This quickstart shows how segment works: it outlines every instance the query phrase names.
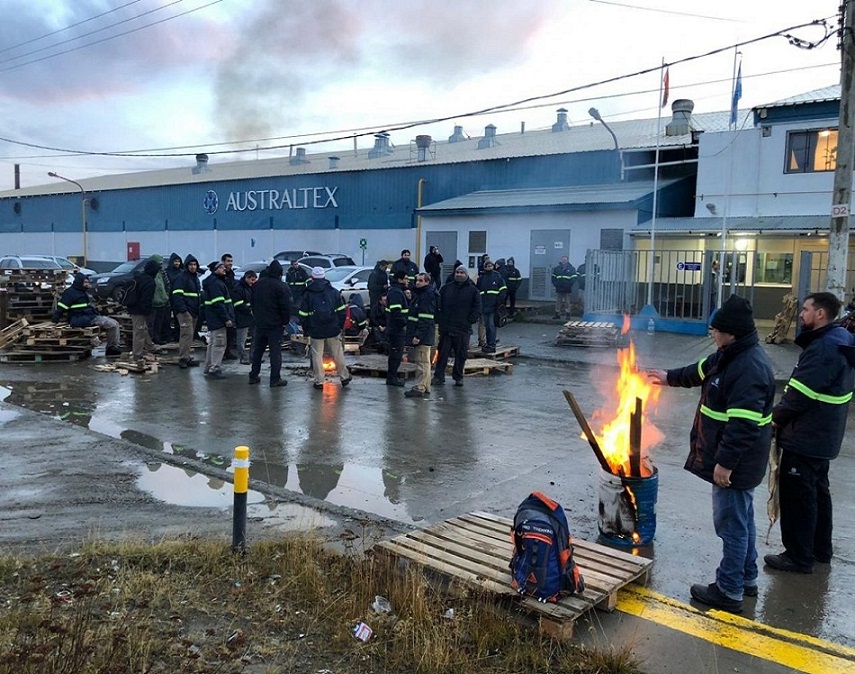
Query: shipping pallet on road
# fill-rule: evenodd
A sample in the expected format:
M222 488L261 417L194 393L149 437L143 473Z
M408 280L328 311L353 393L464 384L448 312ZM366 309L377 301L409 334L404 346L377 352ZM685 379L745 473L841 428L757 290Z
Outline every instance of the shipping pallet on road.
M54 362L76 362L91 356L91 351L84 351L77 350L69 352L41 351L10 351L0 352L0 362L7 363L31 363Z
M451 591L475 591L485 593L497 601L521 610L527 617L536 619L543 632L559 639L571 639L575 620L593 608L610 611L616 607L618 590L630 583L646 583L652 561L601 545L574 538L574 556L586 581L586 590L581 594L565 596L556 603L541 603L532 598L519 595L511 586L509 566L512 550L510 535L512 520L483 512L475 512L442 522L422 530L407 533L376 544L373 553L420 567L441 581Z
M476 358L467 358L464 367L464 375L488 375L496 373L502 373L511 374L513 369L513 364L509 362L493 360L485 357L478 357ZM450 359L446 369L446 374L451 374L453 367L453 359Z
M104 364L94 365L93 369L100 372L115 372L124 376L132 372L139 374L155 374L159 372L160 363L156 361L144 361L120 360Z
M352 363L348 363L348 368L352 374L356 374L377 377L386 377L388 372L388 360L387 356L376 354L361 355ZM402 362L398 370L398 377L405 379L415 376L415 365L408 362Z
M554 343L559 346L617 347L621 342L620 328L612 323L608 322L574 321L564 323Z
M493 353L484 353L481 348L476 348L468 350L468 357L495 360L502 360L519 356L520 354L520 347L516 346L496 346L496 351Z

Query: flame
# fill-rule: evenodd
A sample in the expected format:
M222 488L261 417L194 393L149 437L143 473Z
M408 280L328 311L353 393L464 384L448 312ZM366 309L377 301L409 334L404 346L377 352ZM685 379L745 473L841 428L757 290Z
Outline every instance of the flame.
M328 359L324 359L323 364L323 370L326 372L331 372L335 371L336 367L334 361Z
M635 412L636 398L641 399L642 419L642 455L641 468L642 476L652 475L652 465L647 455L649 447L659 442L664 436L650 421L649 415L657 407L661 388L650 383L644 373L638 371L635 346L630 338L629 347L617 350L617 358L620 368L618 378L614 386L617 399L615 407L611 409L599 409L592 417L592 430L612 470L615 475L631 475L629 460L631 414ZM629 317L624 316L624 329L628 329Z
M620 333L622 336L628 333L631 327L631 322L629 314L624 314L622 327Z

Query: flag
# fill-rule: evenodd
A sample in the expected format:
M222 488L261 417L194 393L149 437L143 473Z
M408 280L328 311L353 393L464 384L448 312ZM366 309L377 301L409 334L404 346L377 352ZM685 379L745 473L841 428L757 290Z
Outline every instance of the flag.
M663 84L663 95L661 103L661 107L663 108L667 106L669 95L669 70L667 67L665 70Z
M737 121L737 111L738 103L742 96L741 69L741 64L740 62L733 92L730 119L730 124L735 125Z

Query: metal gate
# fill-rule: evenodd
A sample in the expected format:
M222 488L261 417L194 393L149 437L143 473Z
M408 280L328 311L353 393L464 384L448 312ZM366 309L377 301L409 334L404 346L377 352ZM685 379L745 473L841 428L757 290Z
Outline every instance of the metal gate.
M798 278L798 298L800 307L807 295L814 292L825 291L827 282L828 252L824 251L819 252L801 251ZM847 282L851 284L855 279L855 253L849 252L847 259ZM844 305L851 300L855 294L855 288L849 287L845 295Z
M555 295L551 280L552 269L557 266L562 256L570 256L570 230L531 230L529 299L536 300L553 300Z

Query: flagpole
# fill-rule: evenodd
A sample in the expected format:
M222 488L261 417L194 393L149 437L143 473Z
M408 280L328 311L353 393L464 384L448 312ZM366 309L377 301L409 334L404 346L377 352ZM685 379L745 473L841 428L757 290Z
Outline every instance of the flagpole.
M720 265L718 277L717 300L717 308L721 307L724 300L723 295L723 288L724 276L727 269L726 260L727 222L729 213L730 195L732 188L733 154L734 154L733 139L729 143L726 167L724 205L722 217ZM738 104L737 93L737 63L738 57L741 53L734 46L734 53L732 70L731 113L729 123L729 131L736 131L736 108ZM731 285L738 270L738 261L731 268L730 276Z
M648 280L647 305L652 308L653 300L653 282L655 262L655 233L658 205L658 185L660 150L661 122L661 112L664 104L663 99L663 91L665 71L665 63L663 56L660 71L660 81L659 90L656 138L654 165L653 199L652 208L650 246L648 269Z

